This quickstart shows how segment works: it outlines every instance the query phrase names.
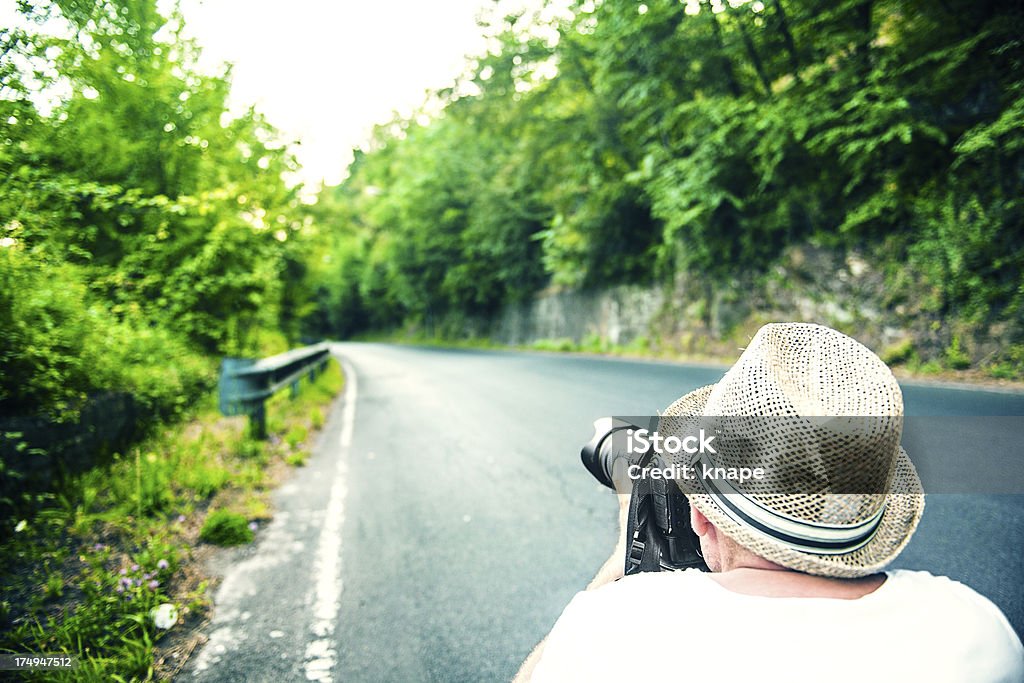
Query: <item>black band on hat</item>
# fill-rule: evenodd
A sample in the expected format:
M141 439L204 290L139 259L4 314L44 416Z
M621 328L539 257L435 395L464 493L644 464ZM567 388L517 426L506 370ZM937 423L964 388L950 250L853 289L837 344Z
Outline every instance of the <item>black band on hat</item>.
M885 508L885 501L872 517L860 523L849 525L839 525L816 523L784 516L762 505L725 481L702 477L701 481L708 494L730 518L796 550L816 554L842 554L851 552L865 545L874 535L879 527ZM703 454L699 460L710 465Z

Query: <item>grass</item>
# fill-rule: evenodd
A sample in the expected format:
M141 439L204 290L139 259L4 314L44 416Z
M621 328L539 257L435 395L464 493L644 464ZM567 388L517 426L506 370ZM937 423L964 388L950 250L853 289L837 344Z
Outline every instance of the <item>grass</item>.
M284 440L291 450L295 450L308 439L308 428L304 425L299 424L291 428L285 435Z
M571 352L581 350L577 344L572 339L568 338L546 339L538 339L528 346L528 349L551 352Z
M909 338L891 345L882 350L879 355L882 361L891 366L908 364L913 362L917 362L917 354L914 347L913 340Z
M567 337L537 339L526 344L512 345L502 344L486 337L461 338L448 340L435 336L411 335L398 330L390 334L378 333L360 339L394 343L438 347L491 350L510 349L564 353L583 353L684 362L707 362L729 365L735 361L749 337L741 335L718 344L723 348L729 347L729 342L735 342L735 353L730 355L706 348L705 340L686 332L673 341L640 336L626 344L614 344L597 334L589 334L579 342ZM911 339L880 350L879 355L890 367L899 368L900 376L970 381L999 380L1024 381L1024 345L1012 345L997 360L985 360L972 367L971 359L964 350L960 338L955 335L951 343L938 358L922 360Z
M962 348L959 336L954 335L950 345L945 351L945 362L950 368L959 370L966 369L971 366L971 358Z
M1024 344L1013 345L1005 352L1004 357L989 364L986 370L989 376L998 379L1020 379L1024 378Z
M254 529L250 528L250 523L246 516L240 513L225 509L217 509L207 515L200 532L200 540L222 546L231 546L247 544L255 538Z
M292 465L305 463L316 428L324 424L324 410L343 385L340 369L334 361L312 384L304 379L301 394L293 400L285 390L267 402L269 439L259 442L249 435L245 419L220 417L212 395L194 409L190 418L174 425L160 427L154 435L110 462L66 481L58 492L36 495L37 511L30 519L10 520L11 528L0 532L0 644L0 653L63 653L76 655L81 663L77 671L28 674L27 680L86 681L125 681L169 678L186 657L167 657L171 651L186 652L195 641L193 630L204 623L209 606L208 583L198 559L214 544L250 543L261 521L271 518L268 491ZM173 605L179 617L171 629L158 629L152 616L159 605Z
M309 455L308 451L302 450L296 450L286 455L285 461L290 465L298 467L304 466L308 459Z

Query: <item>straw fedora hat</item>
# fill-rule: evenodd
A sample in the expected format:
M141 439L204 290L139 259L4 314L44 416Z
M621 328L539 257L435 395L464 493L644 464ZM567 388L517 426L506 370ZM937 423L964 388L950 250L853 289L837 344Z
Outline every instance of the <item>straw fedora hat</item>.
M766 475L745 482L701 477L675 480L691 503L723 533L757 555L791 569L824 576L851 578L876 573L896 557L908 542L921 517L925 499L916 470L901 445L903 402L900 387L885 363L859 342L829 327L800 323L777 323L763 326L721 381L682 396L662 413L659 430L662 434L692 432L698 424L715 430L717 453L675 457L675 464L706 465L751 469L760 466Z

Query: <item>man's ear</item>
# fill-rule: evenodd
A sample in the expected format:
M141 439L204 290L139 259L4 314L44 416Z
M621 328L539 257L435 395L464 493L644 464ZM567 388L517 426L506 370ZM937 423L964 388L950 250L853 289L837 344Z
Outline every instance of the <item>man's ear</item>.
M700 537L702 537L706 535L711 524L707 518L691 503L690 506L690 516L691 526L694 532Z

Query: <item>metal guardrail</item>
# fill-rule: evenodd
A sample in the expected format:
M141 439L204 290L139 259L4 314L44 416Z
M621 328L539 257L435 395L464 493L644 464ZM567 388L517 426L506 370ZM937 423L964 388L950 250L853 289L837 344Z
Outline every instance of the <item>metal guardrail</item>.
M266 399L287 385L291 385L292 396L297 395L299 382L303 376L308 374L311 380L326 367L329 355L329 347L325 342L296 349L264 359L236 358L226 357L222 359L219 382L219 409L225 416L249 415L252 432L259 438L266 438Z

